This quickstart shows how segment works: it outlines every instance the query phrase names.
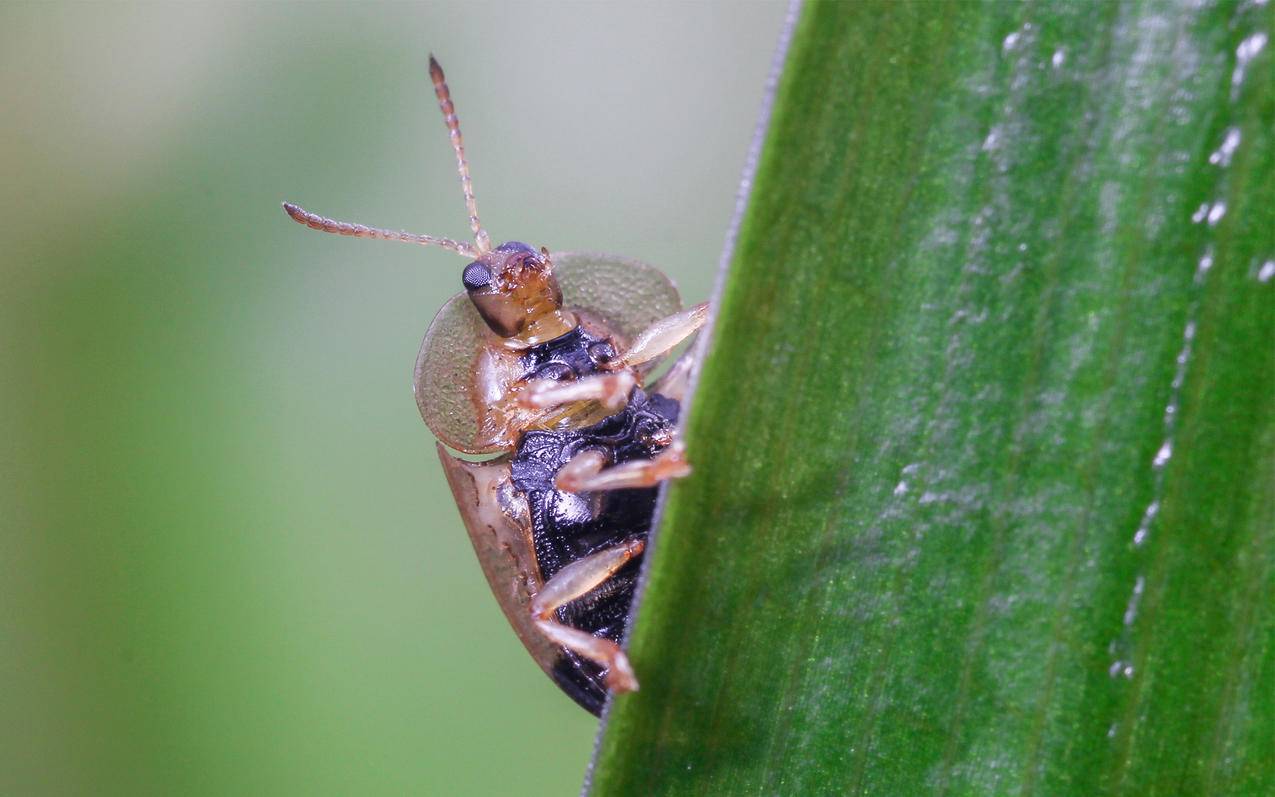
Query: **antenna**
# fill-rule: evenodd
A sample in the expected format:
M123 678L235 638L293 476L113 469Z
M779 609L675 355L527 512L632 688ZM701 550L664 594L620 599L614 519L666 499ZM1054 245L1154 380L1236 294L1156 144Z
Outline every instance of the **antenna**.
M481 255L491 250L490 238L482 226L478 216L472 183L466 158L459 123L442 68L431 53L429 60L429 70L439 105L444 117L452 147L456 155L458 171L460 177L475 246Z
M398 241L423 245L433 245L448 249L465 257L476 258L479 253L468 243L455 241L451 239L401 231L396 231L353 223L335 220L312 213L292 203L283 202L283 208L287 214L297 222L316 230L353 237Z
M457 161L457 165L475 243L460 242L447 238L387 229L331 219L308 211L292 203L284 202L283 207L286 213L297 222L316 230L353 237L397 241L422 245L433 245L448 249L466 257L477 258L491 250L490 237L481 225L477 212L476 204L458 120L442 68L431 54L429 61L430 74Z

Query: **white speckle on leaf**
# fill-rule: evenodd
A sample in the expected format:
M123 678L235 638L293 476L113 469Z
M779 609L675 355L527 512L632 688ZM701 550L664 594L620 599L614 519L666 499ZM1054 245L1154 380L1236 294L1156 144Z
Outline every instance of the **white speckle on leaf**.
M1214 263L1214 254L1211 246L1205 250L1198 263L1194 278L1197 285L1202 283L1207 274L1211 269ZM1195 324L1193 319L1189 323L1187 329L1183 331L1189 334L1193 339L1195 331Z
M1123 616L1123 622L1125 626L1131 626L1137 617L1137 612L1140 601L1145 588L1145 578L1140 575L1136 578L1134 587Z
M1243 83L1248 66L1252 61L1264 48L1269 38L1265 32L1257 32L1244 39L1236 49L1236 63L1231 78L1232 90L1231 95L1232 99L1236 99Z
M1223 167L1228 167L1241 141L1241 131L1236 127L1229 127L1226 132L1222 143L1217 150L1210 154L1209 163Z
M1158 514L1160 508L1160 504L1158 500L1153 500L1148 505L1144 513L1141 521L1132 541L1135 548L1141 547L1145 542L1149 533L1150 525Z
M1226 212L1226 202L1219 200L1213 204L1208 214L1207 218L1209 226L1215 226L1224 216Z
M999 144L1000 140L1000 131L998 127L992 127L989 131L982 144L982 150L989 152L995 150Z

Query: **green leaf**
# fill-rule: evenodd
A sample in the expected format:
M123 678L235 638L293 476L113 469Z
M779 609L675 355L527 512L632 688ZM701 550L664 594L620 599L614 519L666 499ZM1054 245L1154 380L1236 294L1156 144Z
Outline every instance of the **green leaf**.
M643 690L615 701L594 765L593 795L704 794L1275 794L1275 147L1275 8L1247 0L1196 4L813 3L801 10L690 418L687 439L696 474L670 491L630 647Z

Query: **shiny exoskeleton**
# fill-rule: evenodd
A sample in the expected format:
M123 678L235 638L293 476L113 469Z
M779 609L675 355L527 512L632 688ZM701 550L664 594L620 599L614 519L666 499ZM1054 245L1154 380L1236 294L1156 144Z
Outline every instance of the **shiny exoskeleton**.
M566 565L630 540L647 539L657 496L656 486L583 495L558 489L553 482L563 466L585 450L601 452L609 465L652 459L669 445L677 420L679 402L658 394L648 395L636 386L622 410L585 429L527 431L520 438L511 461L512 484L528 500L534 552L543 578L550 579ZM597 588L557 610L559 622L620 644L624 633L642 558L640 553ZM597 372L599 354L612 351L611 345L578 328L558 338L529 348L522 358L530 373L555 379L584 376ZM551 672L558 685L588 711L599 713L607 694L599 665L565 649Z
M443 306L424 337L416 366L414 388L422 418L439 439L439 458L482 568L501 608L534 659L566 693L591 712L599 714L609 692L636 691L639 683L621 646L652 521L658 485L691 472L675 428L691 362L684 356L648 391L643 384L657 361L700 328L707 316L706 304L683 310L675 288L661 272L638 262L607 255L554 253L514 241L494 246L480 223L458 122L441 67L430 58L430 74L454 151L473 236L473 243L332 220L285 202L284 209L293 219L313 229L345 235L443 247L470 259L461 276L463 291ZM449 451L496 456L479 462L455 456Z

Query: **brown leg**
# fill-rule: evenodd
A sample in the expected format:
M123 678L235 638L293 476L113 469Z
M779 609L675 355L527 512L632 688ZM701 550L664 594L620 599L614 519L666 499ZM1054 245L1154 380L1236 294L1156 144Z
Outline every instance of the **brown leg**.
M538 594L532 599L531 610L537 627L557 644L603 666L606 670L605 680L608 687L615 692L637 691L638 683L625 654L614 642L562 624L553 618L554 612L564 605L583 596L611 577L630 560L641 553L645 544L643 540L637 539L598 552L566 566L545 583Z
M587 376L572 382L558 382L550 380L536 380L529 383L517 396L517 404L526 409L545 409L578 402L597 401L610 409L617 409L625 403L636 382L635 374L628 369L611 373Z
M689 388L690 377L695 365L695 352L691 350L684 353L658 381L648 389L649 392L657 393L680 402L684 401L687 392Z
M669 351L703 326L708 316L708 303L701 303L681 312L657 321L637 336L628 350L611 363L608 367L617 368L641 364L660 356Z
M653 487L666 480L690 475L691 469L685 457L684 446L680 440L674 440L669 446L650 460L635 460L604 469L605 459L598 451L585 450L576 455L560 469L555 479L555 485L558 489L573 493Z
M607 639L595 636L552 620L536 619L536 624L540 631L555 643L605 668L604 681L608 689L617 693L638 691L639 685L632 667L623 651L614 643Z

